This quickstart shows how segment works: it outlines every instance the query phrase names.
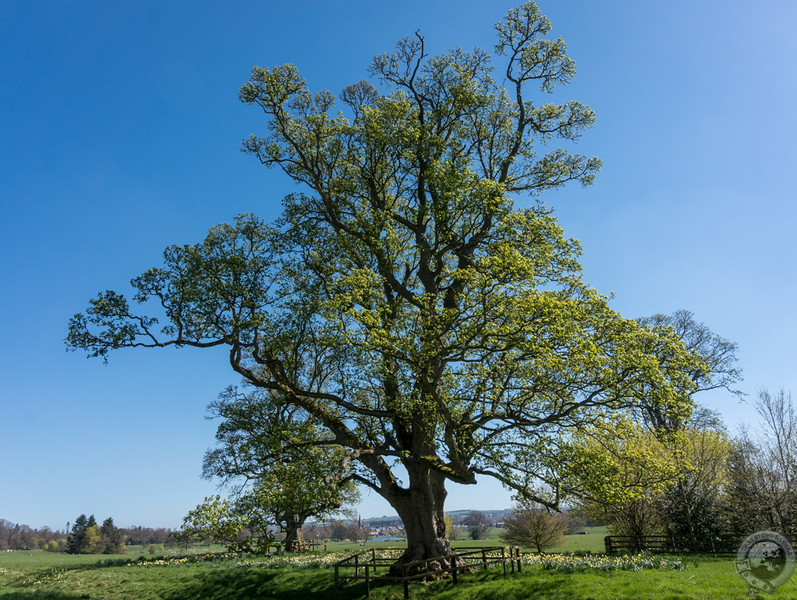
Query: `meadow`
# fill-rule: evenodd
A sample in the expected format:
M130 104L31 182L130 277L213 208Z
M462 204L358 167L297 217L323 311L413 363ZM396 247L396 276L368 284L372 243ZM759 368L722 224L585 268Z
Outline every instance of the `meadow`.
M234 556L218 552L195 554L172 553L153 557L136 548L126 555L111 556L54 554L41 551L10 552L0 555L0 600L245 600L256 599L295 600L310 598L345 600L365 597L363 584L351 584L340 590L335 590L332 564L345 555L362 549L361 544L329 543L327 553L269 557ZM410 594L413 599L469 600L475 598L487 600L623 600L739 600L750 597L746 584L734 571L733 561L728 558L693 557L660 561L646 557L628 557L609 561L598 556L572 556L565 554L529 555L522 573L504 577L500 568L460 577L461 585L454 586L447 580L410 586ZM583 552L602 543L603 536L597 531L592 535L569 536L558 550ZM401 587L386 586L373 589L370 596L376 600L397 600L403 597ZM791 581L767 597L782 599L797 597L797 582ZM474 546L474 541L463 541L459 546ZM495 539L487 539L482 544L495 544ZM659 568L645 568L654 562Z

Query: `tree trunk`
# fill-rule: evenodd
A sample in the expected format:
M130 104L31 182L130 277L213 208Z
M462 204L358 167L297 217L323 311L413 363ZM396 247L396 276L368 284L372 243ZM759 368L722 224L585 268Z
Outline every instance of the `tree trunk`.
M424 467L409 468L409 488L394 487L386 498L397 512L404 525L407 538L407 548L391 569L392 574L399 575L403 573L435 572L450 567L450 560L436 560L425 564L409 565L407 563L451 555L451 546L447 536L444 514L444 503L447 493L445 489L445 477L440 473Z
M301 550L303 540L301 534L301 526L303 525L304 519L303 518L295 519L296 518L290 519L291 518L285 520L285 530L286 534L283 543L285 552L292 552Z

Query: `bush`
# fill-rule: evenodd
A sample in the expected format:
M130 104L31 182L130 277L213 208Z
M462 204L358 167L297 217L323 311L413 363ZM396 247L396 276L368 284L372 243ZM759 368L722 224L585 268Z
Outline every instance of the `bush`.
M522 546L536 548L537 552L542 552L547 548L558 545L563 539L567 524L567 517L560 513L551 513L546 509L530 504L522 504L515 507L510 515L505 519L504 524L506 531L501 534L501 540Z

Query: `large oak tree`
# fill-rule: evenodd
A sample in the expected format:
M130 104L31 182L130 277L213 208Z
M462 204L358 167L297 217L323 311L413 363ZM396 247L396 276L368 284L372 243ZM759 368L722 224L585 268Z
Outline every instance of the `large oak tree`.
M304 191L285 198L283 217L270 226L249 215L212 229L202 244L167 248L163 265L132 280L136 303L154 302L163 315L143 316L118 292L104 292L71 321L68 344L98 357L121 347L227 346L231 367L252 385L271 391L311 416L327 434L313 443L343 448L359 482L384 497L403 519L409 542L403 561L444 555L449 551L443 514L447 481L475 485L477 476L493 477L528 496L543 483L557 490L556 446L571 433L613 411L630 411L641 402L688 408L689 372L697 358L673 335L653 332L611 310L606 298L582 282L577 241L566 238L551 212L534 197L572 181L590 184L601 162L553 145L575 141L595 120L592 109L579 102L547 103L530 99L534 87L543 94L569 82L576 71L563 40L547 38L552 25L531 2L513 10L497 26L496 62L481 49L428 56L421 35L399 41L395 54L376 56L370 70L376 85L364 81L345 88L338 101L330 92L312 93L294 65L254 69L239 98L263 110L267 132L244 141L245 150L304 186Z

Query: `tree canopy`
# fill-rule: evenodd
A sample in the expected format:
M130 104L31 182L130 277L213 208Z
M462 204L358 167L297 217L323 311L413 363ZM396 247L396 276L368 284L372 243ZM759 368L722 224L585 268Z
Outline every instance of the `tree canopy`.
M235 506L239 512L251 512L264 515L267 524L279 526L285 533L284 546L290 552L298 541L299 531L309 517L324 519L336 514L344 505L356 502L359 498L347 452L343 448L329 444L325 432L306 411L288 402L281 401L278 395L257 390L244 394L231 386L210 407L211 417L222 419L217 430L217 446L206 453L203 471L205 478L219 478L237 489L238 495ZM261 522L259 529L265 528L266 524Z
M163 264L132 280L134 304L152 302L161 314L143 315L119 292L104 292L71 321L67 344L99 357L121 347L227 346L231 367L253 386L277 393L284 403L305 411L326 434L313 443L343 449L356 481L384 497L404 520L409 546L405 560L444 555L448 549L443 511L446 481L474 485L477 476L489 476L530 497L540 481L557 490L556 445L579 429L613 411L629 411L644 403L688 412L694 383L688 376L703 361L670 331L654 331L613 311L605 297L587 285L580 276L579 243L566 237L551 211L533 197L573 181L590 184L601 162L553 145L575 141L596 120L592 109L577 101L554 104L529 98L535 87L542 95L571 80L576 69L563 40L548 37L552 25L531 1L512 11L497 26L496 60L481 49L428 56L422 35L400 41L394 53L375 57L370 72L378 86L364 81L345 88L338 101L331 92L312 93L294 65L255 68L239 94L242 101L260 108L266 118L266 133L245 140L244 149L266 165L280 168L305 190L285 198L282 218L270 225L249 214L213 228L201 244L167 248Z

